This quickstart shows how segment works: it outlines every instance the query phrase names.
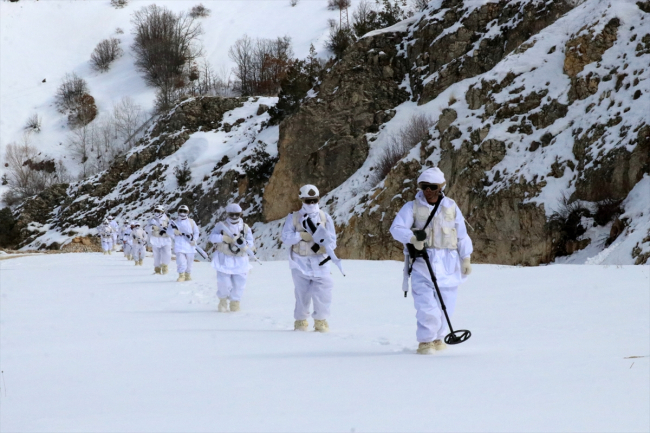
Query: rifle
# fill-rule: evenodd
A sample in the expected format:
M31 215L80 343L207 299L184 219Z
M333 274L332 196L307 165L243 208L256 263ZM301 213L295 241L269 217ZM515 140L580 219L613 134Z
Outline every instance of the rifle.
M226 235L235 240L237 245L229 244L228 248L235 254L239 253L245 245L245 240L240 236L235 236L226 226L223 222L219 222L215 228L217 230L221 230L221 233ZM246 248L245 252L247 253L249 257L261 265L262 263L250 248Z
M342 266L342 262L336 255L331 247L332 242L331 235L324 226L324 224L317 227L311 219L306 215L303 224L303 228L309 232L310 232L315 243L311 248L315 254L321 247L324 247L328 256L318 264L322 266L330 260L336 265L345 277L345 273Z
M193 235L182 232L177 225L172 219L169 219L169 225L174 229L178 231L184 236L191 242L193 241ZM193 246L198 254L203 258L208 261L210 260L209 256L201 247L197 245L193 245Z

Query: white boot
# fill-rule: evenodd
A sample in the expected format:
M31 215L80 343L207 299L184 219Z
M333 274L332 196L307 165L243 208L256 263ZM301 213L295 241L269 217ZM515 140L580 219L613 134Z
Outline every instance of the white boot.
M220 298L218 306L218 312L228 312L228 307L227 298Z
M318 332L325 333L329 332L329 328L328 324L326 320L321 320L315 319L314 326L314 330Z
M308 321L305 319L301 320L296 320L294 323L294 330L297 331L307 331L308 329Z
M111 256L111 250L110 250L107 252L109 256L110 254Z
M434 352L435 348L434 342L423 342L419 344L417 351L418 354L431 354Z
M442 341L443 340L438 339L433 341L434 349L437 351L441 351L447 349L447 344Z
M185 276L185 281L192 281L190 273L187 273L186 271Z
M161 274L161 268L159 267L154 267L154 274Z
M162 275L166 275L168 272L168 265L164 264L162 265L161 266L161 271Z
M185 280L185 273L179 273L179 278L178 276L177 282L184 282Z
M238 312L240 309L240 301L231 301L230 304L230 311L233 312Z

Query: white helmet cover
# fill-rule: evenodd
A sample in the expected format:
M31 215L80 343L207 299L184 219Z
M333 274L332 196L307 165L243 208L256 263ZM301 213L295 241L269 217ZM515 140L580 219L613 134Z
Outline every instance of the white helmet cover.
M113 217L109 215L107 218L107 220L111 221L112 219L113 221Z
M186 205L182 205L178 208L178 212L180 213L182 212L189 213L189 209Z
M155 205L154 211L157 212L164 213L165 211L164 207L161 205L157 205L156 207Z
M300 188L299 198L303 199L304 198L319 198L319 192L316 186L309 184L305 185Z
M438 167L434 167L426 170L421 173L417 180L417 183L424 183L441 185L443 190L446 182L445 179L444 174Z
M225 210L227 214L228 213L242 213L242 209L240 205L236 203L231 203L227 205Z

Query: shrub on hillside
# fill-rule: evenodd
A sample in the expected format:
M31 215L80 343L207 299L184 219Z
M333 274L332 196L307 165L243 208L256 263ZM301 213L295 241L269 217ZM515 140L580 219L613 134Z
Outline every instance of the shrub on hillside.
M87 125L95 119L97 115L97 108L94 97L86 93L78 99L77 105L70 109L70 112L68 116L68 123L72 129Z
M559 203L557 210L551 216L548 222L548 226L551 231L556 233L559 237L554 240L555 256L564 256L572 253L570 246L577 241L586 231L586 227L582 224L583 217L592 217L591 211L580 201L575 201L571 202L569 196L563 196Z
M5 207L0 210L0 248L15 248L19 239L19 232L17 228L16 221L9 207Z
M111 6L112 6L118 9L121 8L122 8L128 5L128 0L111 0L110 2Z
M56 103L60 111L63 112L74 108L78 105L79 101L83 95L88 93L88 87L86 81L78 76L74 73L66 74L66 75L58 89L55 97Z
M281 90L278 96L278 101L276 105L270 108L269 112L270 116L270 124L275 125L279 124L284 118L291 115L297 111L303 98L307 95L308 91L317 83L320 74L324 68L324 64L316 56L315 48L311 44L309 56L304 60L296 60L292 61L285 76L281 82Z
M362 0L358 5L356 9L353 13L353 22L352 27L357 38L361 37L367 33L374 30L389 27L404 19L408 18L411 14L403 9L398 0L396 0L392 3L388 0L382 0L381 8L377 9L368 0Z
M120 45L120 40L116 38L110 38L102 41L96 46L91 56L91 64L94 69L101 72L107 72L111 63L122 55L123 51Z
M391 135L389 142L374 168L371 181L374 185L384 179L395 165L403 158L407 155L410 150L414 148L417 144L426 142L430 138L429 130L433 124L432 120L423 114L412 116L407 125L402 128L396 135Z
M351 0L328 0L327 8L330 10L341 10L349 8L351 5Z
M178 186L184 186L190 181L192 176L190 167L186 160L181 167L177 166L174 170L174 174L177 180Z
M200 18L207 17L210 15L211 11L202 4L199 4L191 8L189 15L193 18Z
M331 27L330 28L328 39L325 43L326 48L332 52L336 59L341 59L343 55L348 47L353 44L355 40L353 32L350 28L337 26Z
M40 132L41 130L42 119L41 118L37 113L34 113L33 115L29 117L25 125L24 129L30 131L36 132Z

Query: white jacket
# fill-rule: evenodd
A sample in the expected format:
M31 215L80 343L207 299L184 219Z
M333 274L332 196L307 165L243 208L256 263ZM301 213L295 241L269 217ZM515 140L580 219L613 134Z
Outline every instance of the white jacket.
M443 206L448 207L454 206L456 208L455 225L457 236L457 250L447 249L427 248L432 266L440 287L456 287L467 278L461 274L461 260L470 256L473 251L472 242L468 235L463 216L461 211L454 202L446 197L443 197L438 213ZM413 201L405 204L397 214L391 226L390 231L394 239L404 244L410 243L413 233L414 220L413 209ZM413 266L413 271L430 280L429 272L423 259L416 260ZM419 190L414 200L418 200L419 204L428 207L431 212L433 205L429 205L424 197L423 193ZM404 254L408 251L404 247Z
M248 255L242 256L233 256L217 251L213 254L212 267L219 272L227 274L247 274L251 268ZM223 237L218 224L209 236L209 241L215 244L223 243ZM239 223L234 225L226 221L222 223L234 234L239 233L244 229L244 223L240 219ZM254 239L252 231L248 230L245 240L249 249L254 248Z
M97 231L101 238L107 238L105 239L112 238L113 232L113 228L109 225L101 224L97 229Z
M132 245L146 246L148 236L144 229L140 228L136 228L132 230L131 235L133 241Z
M330 274L330 260L322 266L318 264L328 256L325 254L318 254L306 256L301 256L293 251L291 247L301 241L300 233L297 231L293 221L293 212L286 217L282 233L282 242L289 246L288 250L290 268L298 270L308 277L322 277ZM330 215L324 212L326 218L325 227L333 236L334 240L336 237L334 224ZM320 211L309 215L313 222L316 224L320 223ZM306 212L302 209L298 211L302 219ZM333 244L332 249L336 249L336 244Z
M121 239L125 244L132 245L132 240L131 233L132 229L128 226L124 226L120 231L120 237Z
M199 234L199 229L193 219L189 218L185 219L176 219L175 222L180 232L191 236L191 240L182 234L179 235L174 232L175 235L174 240L174 251L177 253L192 254L196 254L195 246L198 242Z
M158 248L166 246L171 245L172 241L173 231L169 225L169 218L165 214L159 219L155 218L151 218L146 224L145 229L149 236L149 241L152 246ZM165 234L161 236L159 234L159 230L162 228L166 228L167 230ZM155 225L156 229L153 229Z

